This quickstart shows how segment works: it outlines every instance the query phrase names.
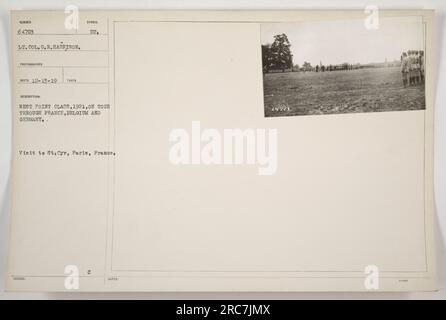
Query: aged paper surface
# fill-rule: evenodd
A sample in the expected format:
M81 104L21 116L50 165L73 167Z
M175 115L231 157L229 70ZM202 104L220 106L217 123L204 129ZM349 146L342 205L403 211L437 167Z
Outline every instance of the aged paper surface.
M358 53L348 65L336 60L337 52L319 58L316 39L299 38L300 30L318 30L323 23L346 25L364 21L363 11L217 11L213 12L81 11L78 18L56 11L13 11L12 17L13 93L13 204L8 282L8 290L57 291L70 290L93 291L395 291L436 290L432 177L434 72L433 11L380 11L383 36L402 26L410 26L412 32L396 44L423 59L407 73L408 84L398 81L406 79L399 59L393 57L376 29L366 31L374 33L374 44L382 43L384 66ZM294 64L283 67L265 57L264 45L282 28L291 40ZM328 82L333 78L335 83L360 83L362 87L349 90L351 99L329 103L339 89ZM227 144L238 131L243 134L239 147ZM304 65L305 52L317 61ZM322 90L312 93L317 82ZM332 97L323 96L331 87ZM365 82L364 74L376 82ZM275 44L267 48L274 55Z

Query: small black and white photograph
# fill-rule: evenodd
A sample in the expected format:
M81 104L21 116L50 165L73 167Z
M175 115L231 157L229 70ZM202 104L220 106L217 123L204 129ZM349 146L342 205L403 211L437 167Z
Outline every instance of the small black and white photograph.
M367 27L363 19L319 21L309 21L289 23L267 23L261 25L261 39L264 103L264 117L335 114L416 110L425 110L425 64L424 27L421 17L411 16L409 17L382 17L375 28Z

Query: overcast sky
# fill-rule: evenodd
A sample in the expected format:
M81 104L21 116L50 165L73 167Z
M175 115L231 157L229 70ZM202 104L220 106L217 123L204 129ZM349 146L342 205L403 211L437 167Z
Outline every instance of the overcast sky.
M354 63L384 62L386 58L390 61L400 58L402 51L423 49L423 29L421 17L396 17L394 18L379 18L379 29L369 30L365 28L363 19L347 20L302 22L292 23L270 23L261 25L261 32L262 44L272 43L274 35L285 33L291 43L291 50L293 54L293 63L302 65L305 60L313 65L318 64L321 60L324 65L331 64L337 64L345 62Z

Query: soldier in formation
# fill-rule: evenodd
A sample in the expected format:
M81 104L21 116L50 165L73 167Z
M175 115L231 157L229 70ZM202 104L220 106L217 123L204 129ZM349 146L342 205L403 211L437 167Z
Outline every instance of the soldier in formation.
M419 84L424 83L424 52L420 50L410 50L402 53L401 60L401 68L403 87L410 86Z

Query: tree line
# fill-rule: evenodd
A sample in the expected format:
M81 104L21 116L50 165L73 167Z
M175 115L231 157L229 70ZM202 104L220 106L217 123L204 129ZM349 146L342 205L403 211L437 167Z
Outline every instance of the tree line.
M274 36L274 40L272 44L265 44L261 46L262 52L262 59L263 73L282 71L282 72L289 71L298 71L307 72L311 71L316 72L337 71L348 70L354 70L363 68L392 66L396 63L379 63L362 65L358 63L354 64L345 62L341 64L331 65L333 64L323 65L322 62L318 65L312 66L310 62L304 62L301 67L297 64L293 65L293 56L290 48L291 44L286 34L282 33Z

